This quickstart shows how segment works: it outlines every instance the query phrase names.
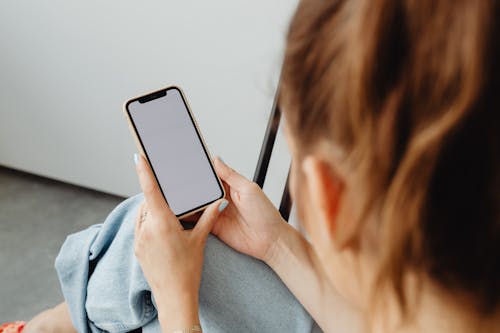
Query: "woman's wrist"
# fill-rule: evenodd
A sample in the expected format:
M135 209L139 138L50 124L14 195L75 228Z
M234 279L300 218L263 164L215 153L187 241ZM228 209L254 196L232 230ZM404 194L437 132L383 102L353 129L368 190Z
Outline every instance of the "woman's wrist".
M289 249L293 246L293 244L296 240L297 236L294 234L298 232L291 226L287 223L283 223L285 224L280 225L279 235L276 240L276 241L272 243L270 247L267 255L264 262L274 270L276 271L276 268L281 265L281 263L287 261L286 256L290 253Z
M174 332L180 330L189 329L199 324L198 303L198 295L187 293L179 295L166 297L164 296L155 299L158 309L158 318L163 331L163 332L168 333Z

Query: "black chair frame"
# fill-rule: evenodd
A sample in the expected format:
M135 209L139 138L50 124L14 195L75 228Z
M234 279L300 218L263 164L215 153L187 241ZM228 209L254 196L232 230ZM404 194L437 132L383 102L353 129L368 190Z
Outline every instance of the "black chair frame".
M281 111L278 104L278 98L276 97L274 101L261 148L256 168L253 179L253 181L263 188L267 173L276 137L281 119ZM289 183L290 169L289 169L279 208L279 212L286 221L288 221L292 205L292 202L289 191Z

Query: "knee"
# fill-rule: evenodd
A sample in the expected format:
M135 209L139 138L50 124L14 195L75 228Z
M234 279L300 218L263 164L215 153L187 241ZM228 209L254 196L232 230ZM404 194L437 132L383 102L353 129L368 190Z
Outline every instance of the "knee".
M23 333L45 333L54 332L53 328L55 325L54 309L49 309L40 313L30 320L23 329Z

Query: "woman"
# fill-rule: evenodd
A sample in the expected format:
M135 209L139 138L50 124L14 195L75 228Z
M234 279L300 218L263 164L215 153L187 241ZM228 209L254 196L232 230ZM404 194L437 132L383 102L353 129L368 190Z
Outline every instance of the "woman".
M286 136L293 158L290 189L300 220L309 240L284 222L260 189L219 160L215 164L229 194L227 201L213 203L204 213L193 231L182 231L178 221L166 205L143 157L136 158L137 169L145 200L138 215L135 230L135 253L154 296L162 332L198 331L198 299L205 241L209 232L236 250L265 262L273 269L324 331L330 331L338 317L330 301L337 291L349 304L363 311L368 332L500 332L500 118L498 110L500 106L499 27L500 4L496 1L376 0L331 1L305 0L300 3L289 30L283 70L280 101L286 124Z

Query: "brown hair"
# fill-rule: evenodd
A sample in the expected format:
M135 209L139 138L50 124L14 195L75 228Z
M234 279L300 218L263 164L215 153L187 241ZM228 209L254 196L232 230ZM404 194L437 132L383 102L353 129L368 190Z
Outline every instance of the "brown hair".
M471 297L480 312L489 313L498 308L500 296L500 61L500 6L498 1L442 0L364 0L341 1L306 0L301 1L289 28L282 78L280 102L283 106L288 126L302 155L309 151L322 139L330 140L343 150L353 186L351 194L359 204L359 215L355 224L358 228L348 236L352 240L360 238L361 230L369 227L375 230L380 262L379 283L392 287L405 311L404 275L409 270L426 274L448 290L461 292Z

